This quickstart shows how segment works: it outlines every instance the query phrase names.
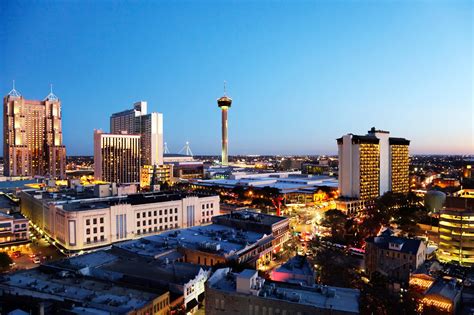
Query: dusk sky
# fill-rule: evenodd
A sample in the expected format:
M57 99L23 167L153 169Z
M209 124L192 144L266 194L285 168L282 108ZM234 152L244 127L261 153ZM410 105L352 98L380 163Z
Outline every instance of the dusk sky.
M363 134L372 126L391 131L391 135L411 139L411 153L474 153L473 62L473 18L474 6L472 1L229 1L84 1L2 1L0 5L0 88L4 96L10 91L13 78L18 91L27 99L43 99L49 92L50 82L62 102L64 140L68 155L92 155L93 129L98 128L109 131L109 114L130 108L135 101L147 100L149 111L161 111L164 116L164 138L172 152L176 152L189 140L194 154L220 154L220 112L215 100L223 94L223 81L227 80L227 94L233 98L233 105L229 112L229 154L333 154L337 152L336 138L348 133Z

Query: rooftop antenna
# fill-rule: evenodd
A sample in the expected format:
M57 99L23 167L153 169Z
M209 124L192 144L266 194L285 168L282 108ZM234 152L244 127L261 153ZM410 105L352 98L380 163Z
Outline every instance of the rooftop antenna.
M13 80L12 89L8 94L8 96L17 97L21 97L21 95L15 88L15 80Z
M190 147L189 142L190 141L186 141L185 146L177 153L182 153L183 151L185 155L189 156L193 156L193 154Z
M226 96L226 82L224 79L224 96Z
M50 87L50 92L46 98L45 99L45 100L56 101L60 99L53 93L53 85L51 82Z
M170 152L167 145L167 142L164 142L164 154L169 154Z

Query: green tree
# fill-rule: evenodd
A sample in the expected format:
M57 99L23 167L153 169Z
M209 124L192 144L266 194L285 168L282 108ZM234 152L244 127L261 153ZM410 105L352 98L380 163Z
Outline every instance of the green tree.
M9 270L10 266L13 262L10 256L5 252L0 252L0 271L5 271Z
M346 225L348 218L346 214L339 210L329 210L324 213L324 217L321 223L322 225L331 229L331 234L334 239L343 239L345 232Z

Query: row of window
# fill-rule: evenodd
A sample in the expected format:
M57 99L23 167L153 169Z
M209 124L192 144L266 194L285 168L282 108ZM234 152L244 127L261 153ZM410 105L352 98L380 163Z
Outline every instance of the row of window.
M202 209L209 209L209 208L213 209L213 203L208 203L206 204L202 204Z
M97 227L94 227L92 230L94 235L95 234L96 234L98 230ZM86 229L86 234L89 235L91 234L91 229L89 228ZM104 231L104 226L101 226L100 228L100 232L103 233Z
M159 212L160 217L161 216L163 215L163 211L164 211L164 215L167 215L169 210L169 214L173 214L173 213L177 214L178 212L178 208L174 208L174 212L173 209L168 209L160 210L148 211L148 217L152 217L152 213L155 218ZM142 218L146 218L147 216L147 211L142 211L144 212L137 212L136 214L136 218L139 219L142 217Z
M145 220L141 221L137 221L136 226L138 227L143 226L143 227L147 225L147 221ZM148 221L148 225L157 224L158 224L158 219L156 218L154 219L149 219ZM168 223L168 217L164 217L166 218L159 218L159 223L162 224L164 219L165 224L166 223ZM176 222L178 221L178 217L177 214L174 218L174 221ZM173 222L173 218L171 215L169 218L169 222Z
M169 301L167 299L162 301L161 301L158 303L154 305L154 313L156 313L164 308L169 305Z
M91 225L91 219L86 219L86 223L87 227L89 225ZM93 218L95 219L92 219L92 222L94 225L97 224L97 220L98 222L97 218ZM104 222L104 217L101 217L99 220L99 221L102 225Z
M168 223L163 226L158 226L160 227L154 226L153 228L151 227L148 228L148 231L146 228L139 230L141 229L137 229L137 233L138 235L150 233L161 231L164 231L169 229L178 228L178 224L176 223L175 222L174 227L171 223L168 227Z
M105 236L103 235L101 235L100 238L97 236L92 237L94 238L87 237L86 240L86 244L96 243L100 241L101 242L105 241Z

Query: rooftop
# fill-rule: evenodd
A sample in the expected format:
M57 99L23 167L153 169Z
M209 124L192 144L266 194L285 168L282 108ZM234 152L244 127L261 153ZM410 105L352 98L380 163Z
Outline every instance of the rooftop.
M212 252L224 256L229 257L234 255L260 241L270 241L274 238L261 233L242 231L230 227L214 224L210 225L192 227L190 228L170 231L155 235L114 245L115 247L144 256L154 257L157 258L166 255L172 254L176 248L183 247L196 250Z
M75 274L62 271L54 273L42 271L41 267L13 273L3 278L0 284L4 291L21 296L30 296L44 299L60 301L68 300L76 302L85 307L89 306L100 310L112 313L126 313L144 306L164 292L158 293L147 292L142 290L137 290L130 287L119 285L115 283L88 278Z
M375 244L379 249L383 249L388 250L390 249L390 244L397 244L402 246L397 250L403 253L416 254L419 248L423 241L416 239L398 237L390 235L382 235L374 237L370 237L366 239L366 242Z
M322 286L314 287L307 287L295 284L285 283L265 280L258 294L261 299L280 300L284 300L288 303L303 304L323 309L330 309L343 312L359 313L359 291L355 289ZM224 268L216 271L207 282L210 288L217 290L230 292L233 294L244 294L236 292L236 278L239 274L230 272L229 268Z

